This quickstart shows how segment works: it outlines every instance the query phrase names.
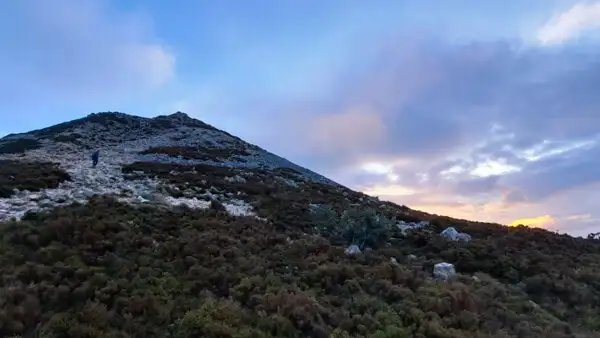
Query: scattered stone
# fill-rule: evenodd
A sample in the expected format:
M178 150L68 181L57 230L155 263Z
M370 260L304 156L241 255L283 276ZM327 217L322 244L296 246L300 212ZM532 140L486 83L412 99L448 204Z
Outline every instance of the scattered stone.
M247 182L246 179L238 175L237 175L233 177L225 177L225 179L224 180L230 183L245 183Z
M429 222L425 221L417 222L411 222L399 221L396 225L403 235L406 236L410 231L423 228L429 225Z

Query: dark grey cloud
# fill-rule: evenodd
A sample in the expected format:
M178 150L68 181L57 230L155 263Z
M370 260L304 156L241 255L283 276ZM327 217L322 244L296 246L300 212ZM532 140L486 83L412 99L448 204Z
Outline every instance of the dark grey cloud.
M539 201L550 197L555 194L571 189L575 189L600 182L600 144L596 144L591 146L550 157L534 162L524 167L521 172L509 175L503 178L503 183L509 186L517 187L521 189L521 196L514 195L512 200L509 195L508 202L517 202L523 199L530 201Z

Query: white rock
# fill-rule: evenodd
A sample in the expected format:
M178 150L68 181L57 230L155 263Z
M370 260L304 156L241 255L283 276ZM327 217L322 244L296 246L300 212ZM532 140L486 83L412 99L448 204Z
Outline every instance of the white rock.
M456 273L455 269L453 264L443 262L434 265L433 274L434 277L437 278L444 280L447 280L454 276Z
M448 227L440 233L441 236L446 238L454 240L458 234L458 231L453 227Z
M469 241L471 240L471 236L465 233L461 233L457 231L454 227L448 227L440 233L441 236L447 239L455 241Z
M254 214L252 211L252 206L240 200L231 200L229 201L223 204L223 205L229 214L233 216L253 216Z
M345 252L347 255L351 255L360 254L361 252L360 248L356 245L353 244L346 248Z

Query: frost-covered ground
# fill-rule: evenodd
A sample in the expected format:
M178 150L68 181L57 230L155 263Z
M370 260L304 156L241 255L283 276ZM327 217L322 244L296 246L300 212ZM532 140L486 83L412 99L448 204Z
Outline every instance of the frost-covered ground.
M246 167L270 169L283 167L292 168L302 173L305 178L325 183L335 184L326 178L218 130L186 126L179 115L170 120L177 125L173 128L151 130L150 119L121 114L117 116L130 120L126 123L107 125L103 123L86 122L55 134L51 137L41 137L35 133L12 135L1 140L5 143L24 138L37 139L42 143L40 148L29 150L22 154L1 154L0 159L13 159L31 161L49 161L59 163L59 167L70 174L72 181L62 182L57 189L47 189L38 192L20 191L8 198L0 198L0 220L15 218L19 220L27 211L37 211L75 202L84 203L93 195L116 195L121 200L130 203L153 203L171 205L185 205L195 208L209 208L211 199L219 200L232 215L253 215L252 208L243 201L213 193L195 194L191 190L193 197L185 197L175 198L164 193L165 186L157 180L149 178L134 180L126 180L121 170L122 166L138 161L165 162L181 164L209 164L233 167ZM228 160L221 162L205 160L188 160L153 154L139 155L141 151L158 146L181 147L200 146L216 148L225 148L238 147L249 153L240 160ZM94 149L100 149L100 163L93 169L90 156ZM76 142L56 142L56 137L66 137L70 135L78 135Z

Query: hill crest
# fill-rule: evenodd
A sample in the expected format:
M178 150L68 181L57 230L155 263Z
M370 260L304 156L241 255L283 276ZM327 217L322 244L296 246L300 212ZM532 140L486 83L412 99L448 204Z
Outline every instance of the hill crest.
M57 163L71 178L63 184L44 191L44 197L25 188L15 193L16 199L0 202L0 219L20 218L26 211L37 211L56 205L56 201L64 201L61 205L76 201L83 202L95 194L104 195L108 194L127 195L130 201L147 199L148 195L156 195L154 191L160 183L150 180L125 180L122 168L133 163L150 163L185 166L189 165L212 166L231 168L268 171L288 171L301 180L307 180L334 185L338 184L322 176L205 123L180 112L148 118L115 112L94 113L82 118L25 133L8 135L0 140L0 159L13 161L12 170L5 161L5 176L16 176L11 171L18 171L15 160L25 160L45 163L44 168L52 173L55 167L47 163ZM90 156L94 150L100 150L100 165L92 169ZM6 184L0 197L13 196L13 191L7 191ZM195 203L183 199L182 203ZM19 189L17 183L11 190Z

